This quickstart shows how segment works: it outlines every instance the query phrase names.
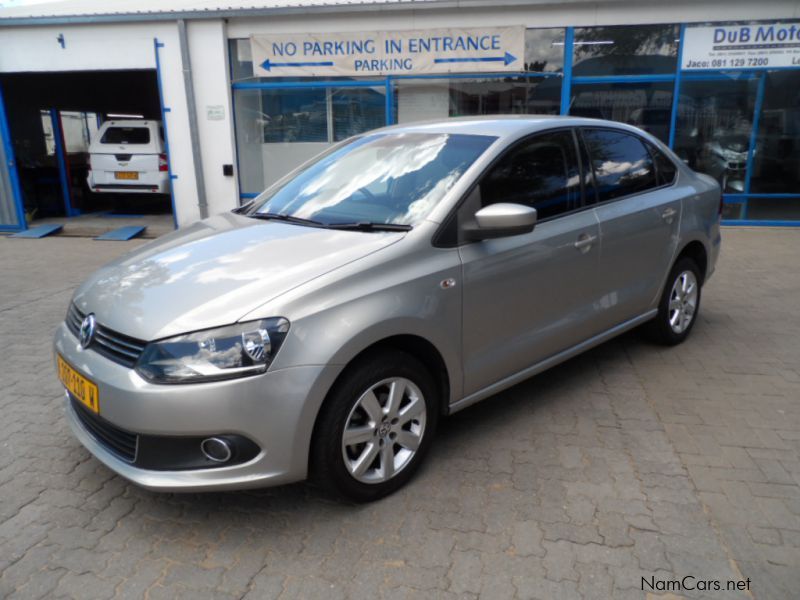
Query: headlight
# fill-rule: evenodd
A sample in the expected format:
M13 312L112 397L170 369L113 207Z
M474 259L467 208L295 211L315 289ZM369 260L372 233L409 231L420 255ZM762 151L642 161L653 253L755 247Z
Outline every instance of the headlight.
M253 375L265 372L283 341L289 328L289 322L283 318L271 318L263 320L244 323L186 334L150 343L146 346L135 367L136 371L144 378L155 383L189 383L220 380Z

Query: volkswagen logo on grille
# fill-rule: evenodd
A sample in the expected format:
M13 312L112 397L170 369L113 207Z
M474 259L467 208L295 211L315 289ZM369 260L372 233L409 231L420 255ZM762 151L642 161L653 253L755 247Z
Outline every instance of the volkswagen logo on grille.
M88 314L82 322L79 333L79 338L80 346L85 349L91 344L95 334L96 322L94 314Z

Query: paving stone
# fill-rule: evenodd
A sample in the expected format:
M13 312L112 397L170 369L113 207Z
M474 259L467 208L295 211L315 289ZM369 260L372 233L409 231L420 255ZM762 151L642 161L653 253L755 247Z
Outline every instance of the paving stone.
M754 598L792 598L800 587L800 404L800 316L798 312L800 236L797 231L726 229L719 269L704 291L702 312L690 339L678 348L655 347L633 333L614 340L445 421L425 467L408 487L382 502L358 507L337 504L305 484L252 492L174 495L146 492L124 481L89 455L72 436L63 418L63 398L49 357L30 347L30 338L49 340L62 319L74 287L103 262L142 243L137 241L102 249L90 240L55 238L30 242L0 237L0 340L3 421L0 425L0 597L5 598L346 598L642 598L641 577L751 578ZM719 594L686 593L686 597L720 598Z
M546 541L542 543L545 546L546 554L542 563L545 569L547 578L552 581L559 582L567 579L577 582L579 578L578 574L574 569L574 561L576 556L574 545L566 541L560 541L552 542Z

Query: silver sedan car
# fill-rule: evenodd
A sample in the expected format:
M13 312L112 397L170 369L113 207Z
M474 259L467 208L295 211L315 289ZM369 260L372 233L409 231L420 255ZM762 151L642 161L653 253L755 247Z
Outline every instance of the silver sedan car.
M655 339L670 346L685 341L697 319L702 287L714 270L720 247L721 191L715 180L689 170L661 141L634 127L591 119L528 116L457 119L382 129L346 140L295 170L242 208L201 221L150 243L100 269L77 290L54 340L57 370L66 390L66 415L75 435L98 459L125 478L152 490L189 491L260 487L312 478L340 495L361 502L389 495L411 478L431 446L438 420L639 325Z

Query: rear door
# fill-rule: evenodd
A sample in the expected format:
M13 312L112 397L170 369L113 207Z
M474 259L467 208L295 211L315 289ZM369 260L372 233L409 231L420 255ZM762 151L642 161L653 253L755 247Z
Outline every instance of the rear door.
M162 150L157 126L151 122L145 122L134 124L116 124L112 121L106 128L98 133L99 138L91 147L90 163L96 185L123 184L146 184L157 183L159 170L159 155Z
M600 267L602 287L600 322L607 329L641 315L654 305L675 253L681 215L681 191L671 184L675 177L674 164L670 180L665 179L667 166L672 164L665 156L660 157L666 161L660 181L650 144L634 134L615 129L583 128L582 134L594 174L597 194L595 211L600 224L601 246Z
M485 206L499 202L511 202L534 206L540 218L534 230L527 234L464 244L459 248L463 266L463 333L464 393L468 395L574 345L592 335L595 327L593 320L598 288L597 275L599 263L599 229L593 209L583 207L581 173L573 130L566 129L537 134L514 146L489 169L459 209L457 216L460 226L471 223L475 212Z

